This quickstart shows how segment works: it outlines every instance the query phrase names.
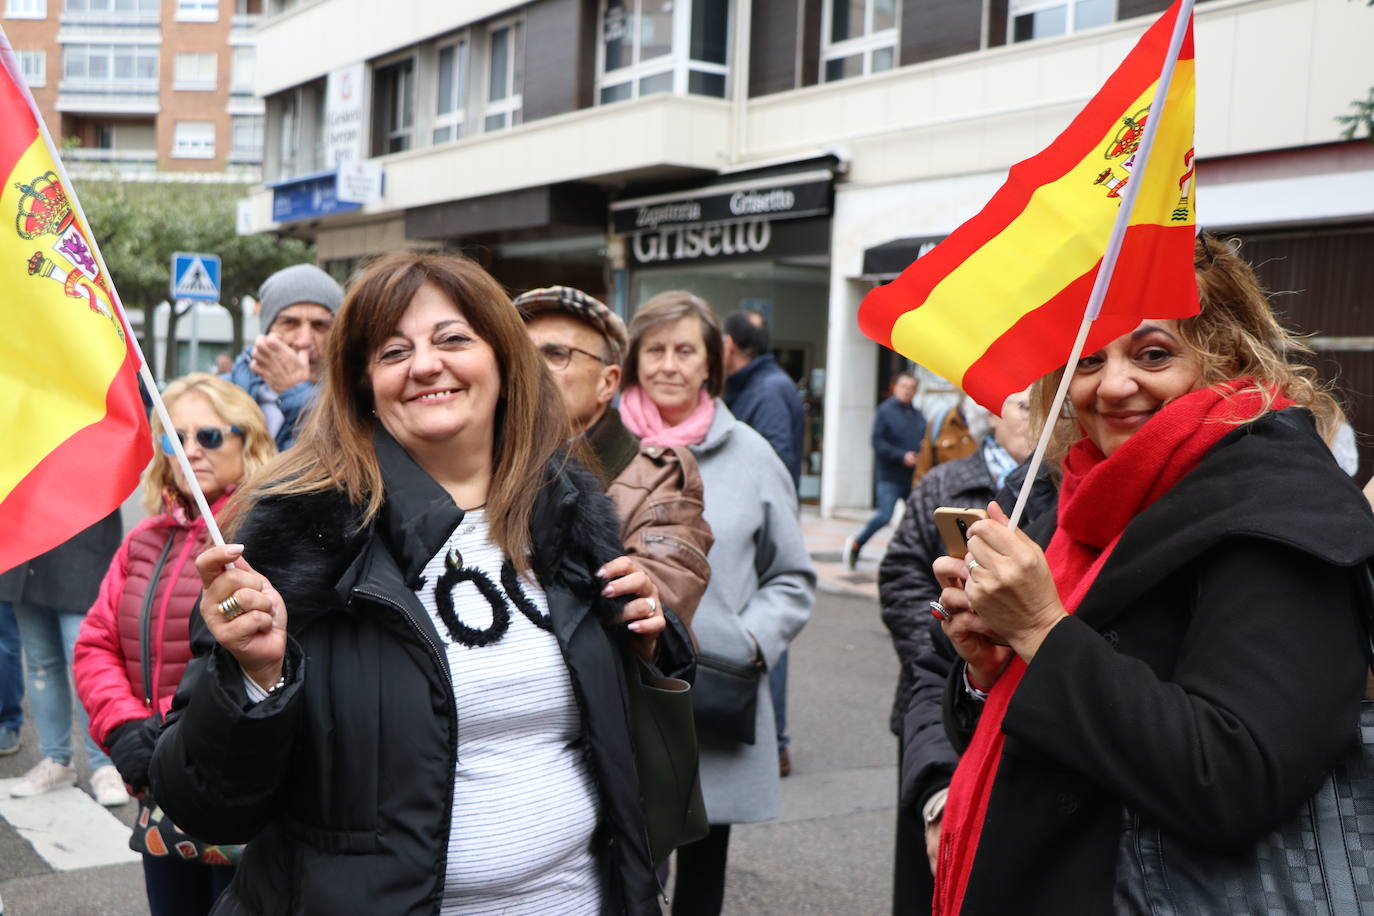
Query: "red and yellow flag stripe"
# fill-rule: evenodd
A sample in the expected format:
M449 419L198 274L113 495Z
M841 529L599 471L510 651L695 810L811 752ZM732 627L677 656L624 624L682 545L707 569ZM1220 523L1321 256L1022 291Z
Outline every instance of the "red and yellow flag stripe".
M151 441L137 383L138 358L95 253L92 235L76 213L16 75L0 65L0 285L0 310L5 330L0 336L0 424L6 445L0 452L0 571L4 571L64 541L114 510L131 493L151 455Z
M1135 151L1157 88L1178 9L1177 2L1145 35L1088 105L1047 149L1011 168L1006 182L983 209L905 271L897 280L868 294L859 312L860 327L869 336L949 379L987 407L998 412L1005 397L1063 364L1080 322L1120 206L1125 181L1142 182L1102 313L1088 341L1089 351L1133 328L1143 318L1185 317L1198 311L1192 261L1195 227L1192 152L1195 81L1191 22L1179 55L1145 174L1133 172Z

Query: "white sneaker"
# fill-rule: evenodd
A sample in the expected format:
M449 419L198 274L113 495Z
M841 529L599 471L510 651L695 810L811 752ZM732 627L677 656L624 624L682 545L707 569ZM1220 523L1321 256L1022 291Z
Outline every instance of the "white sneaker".
M77 773L73 767L59 763L53 759L45 757L10 787L11 797L29 797L39 795L58 788L75 785L77 781Z
M117 807L128 803L130 799L121 776L113 765L105 765L94 770L90 779L91 786L95 800L101 805L107 807Z

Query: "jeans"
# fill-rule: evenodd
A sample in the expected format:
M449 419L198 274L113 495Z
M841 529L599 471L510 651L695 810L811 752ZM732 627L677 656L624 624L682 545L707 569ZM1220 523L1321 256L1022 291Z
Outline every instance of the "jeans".
M789 651L784 651L769 672L769 682L775 718L777 745L780 753L790 745L790 738L787 733L787 716L786 712Z
M911 491L911 481L908 479L895 481L879 479L876 484L876 511L859 534L855 537L856 550L860 548L880 529L890 521L896 504L906 499Z
M39 740L40 757L49 757L65 765L71 765L73 754L71 731L75 704L78 724L85 738L89 766L92 771L112 762L89 735L87 713L76 699L70 676L73 650L85 614L20 603L14 605L27 663L27 687L30 706Z
M23 715L24 674L22 664L21 639L12 603L0 601L0 729L6 728L18 731L22 725Z

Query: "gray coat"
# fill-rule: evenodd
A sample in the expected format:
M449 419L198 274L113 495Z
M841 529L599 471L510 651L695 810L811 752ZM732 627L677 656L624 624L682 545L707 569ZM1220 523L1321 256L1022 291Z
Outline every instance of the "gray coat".
M100 584L122 539L123 533L120 511L116 511L49 551L0 575L0 601L41 606L65 612L85 614L97 597Z
M814 602L816 577L804 544L791 477L765 438L735 418L721 400L716 399L714 419L702 443L690 448L698 462L705 489L705 517L716 537L710 553L711 579L691 625L702 652L746 665L759 653L767 666L772 666L808 620ZM779 777L774 720L767 677L759 677L755 745L743 745L715 735L701 734L701 773L707 816L712 824L756 823L777 817L779 806Z

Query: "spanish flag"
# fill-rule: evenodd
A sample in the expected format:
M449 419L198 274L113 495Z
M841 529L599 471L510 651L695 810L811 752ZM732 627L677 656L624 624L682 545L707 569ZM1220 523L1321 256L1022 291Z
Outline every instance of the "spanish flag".
M1193 262L1195 231L1193 144L1195 84L1191 13L1145 169L1137 169L1135 160L1183 1L1177 0L1142 38L1089 104L1048 148L1011 168L1006 182L980 212L905 270L896 280L867 294L857 316L863 333L953 382L982 405L998 413L1006 397L1064 364L1079 328L1128 183L1141 182L1100 316L1093 324L1084 352L1091 352L1132 329L1144 318L1184 318L1199 311Z
M151 456L151 439L138 388L139 357L95 250L92 235L75 211L52 152L36 120L13 53L0 32L0 284L0 468L0 573L56 546L110 513L132 492Z

